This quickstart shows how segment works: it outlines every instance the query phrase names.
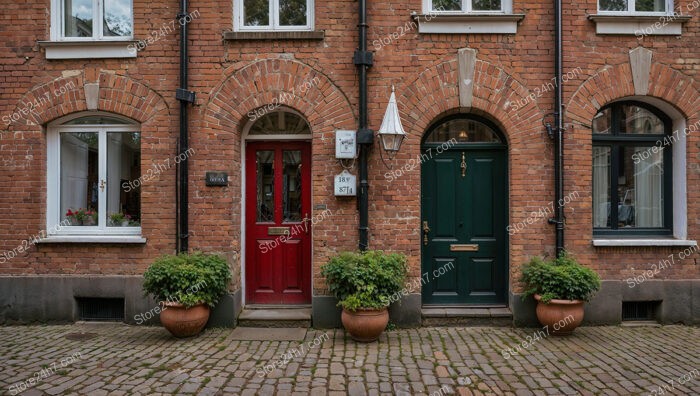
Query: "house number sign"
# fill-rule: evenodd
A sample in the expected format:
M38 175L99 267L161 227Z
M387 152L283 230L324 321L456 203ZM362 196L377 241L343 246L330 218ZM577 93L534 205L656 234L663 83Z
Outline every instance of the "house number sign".
M205 182L206 186L228 186L228 174L225 172L206 172Z
M343 172L335 176L335 196L356 196L356 176L351 174L345 169Z

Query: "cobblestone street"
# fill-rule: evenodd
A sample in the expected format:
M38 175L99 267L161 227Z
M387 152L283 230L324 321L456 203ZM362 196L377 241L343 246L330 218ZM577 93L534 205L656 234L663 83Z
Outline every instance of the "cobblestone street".
M359 344L346 337L342 330L309 330L299 341L236 341L232 329L209 329L197 338L182 340L174 339L163 328L104 324L77 324L62 326L22 326L0 327L0 383L3 394L39 395L76 394L103 395L154 394L253 395L351 395L538 394L628 395L636 394L700 394L700 328L677 326L651 327L582 327L569 338L545 337L524 348L522 343L535 334L538 329L474 328L425 328L384 332L378 343Z

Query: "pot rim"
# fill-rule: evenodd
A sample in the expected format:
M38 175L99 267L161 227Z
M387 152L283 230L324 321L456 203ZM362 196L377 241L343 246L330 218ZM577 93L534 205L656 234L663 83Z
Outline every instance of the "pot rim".
M541 302L541 295L537 294L534 294L534 298L539 302L543 303L544 304L550 304L569 305L573 305L582 304L585 302L582 300L571 300L553 299L548 303Z
M387 308L389 307L386 307L378 309L370 308L359 308L356 310L350 310L343 308L343 311L350 313L363 313L382 312L389 309Z

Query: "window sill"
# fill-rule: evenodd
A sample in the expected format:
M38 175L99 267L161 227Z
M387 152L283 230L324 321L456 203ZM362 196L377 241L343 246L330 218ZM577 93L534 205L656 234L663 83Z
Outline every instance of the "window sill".
M137 46L138 40L120 40L118 41L38 41L38 45L45 49L46 59L88 59L111 58L135 58L137 55Z
M60 235L52 235L38 241L40 244L63 243L91 243L122 244L145 244L148 240L138 235Z
M651 238L625 239L599 238L592 240L593 246L600 247L657 247L680 246L697 246L697 242L693 240L669 239L658 238L654 239Z
M602 35L634 35L638 36L653 35L681 35L682 31L682 25L690 20L692 16L686 15L664 15L660 16L642 15L615 15L595 14L593 15L588 15L588 19L596 24L596 33Z
M324 40L325 36L325 31L319 31L225 31L223 34L223 39L229 41L254 40Z
M517 24L525 18L525 14L438 14L421 14L413 13L412 18L418 22L418 33L456 34L513 34L517 33Z

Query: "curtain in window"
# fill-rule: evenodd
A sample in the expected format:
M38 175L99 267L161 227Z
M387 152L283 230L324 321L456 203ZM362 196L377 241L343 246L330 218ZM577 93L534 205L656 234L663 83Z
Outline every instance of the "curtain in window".
M594 227L607 227L610 213L610 199L609 195L611 151L609 147L593 147L593 205Z
M640 158L644 158L647 154L651 154L648 158L635 163L635 223L637 227L663 227L663 150L660 150L656 153L651 152L648 147L637 147L637 153L645 152L643 157L640 153Z

